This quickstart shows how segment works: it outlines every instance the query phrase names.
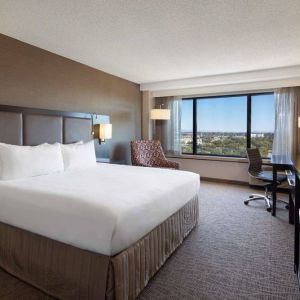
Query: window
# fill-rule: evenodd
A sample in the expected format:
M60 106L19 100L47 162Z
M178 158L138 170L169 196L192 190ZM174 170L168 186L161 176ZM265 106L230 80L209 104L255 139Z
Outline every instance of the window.
M193 103L193 99L186 99L182 102L182 106L181 127L181 138L182 152L186 153L187 154L193 154Z
M246 152L246 146L247 124L245 120L247 119L247 96L241 96L239 97L211 98L205 98L197 99L197 154L206 154L230 156L245 156Z
M272 93L264 93L262 94L253 94L211 97L201 98L183 99L181 125L182 131L181 140L182 154L191 154L246 157L246 147L259 147L262 157L267 157L270 153L272 147L275 119L274 97Z
M272 147L275 125L275 110L274 99L273 94L267 94L265 95L256 95L251 97L251 147L256 147L260 149L260 152L263 157L269 157L272 151Z

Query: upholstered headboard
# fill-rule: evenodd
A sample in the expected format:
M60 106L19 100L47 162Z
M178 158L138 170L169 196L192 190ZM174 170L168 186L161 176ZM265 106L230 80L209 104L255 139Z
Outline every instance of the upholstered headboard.
M66 144L75 142L80 140L87 141L92 140L92 116L97 123L101 123L101 119L107 119L107 116L96 115L92 115L88 113L79 113L40 109L27 108L12 106L0 105L0 142L17 145L37 145L43 143L53 143L57 142Z

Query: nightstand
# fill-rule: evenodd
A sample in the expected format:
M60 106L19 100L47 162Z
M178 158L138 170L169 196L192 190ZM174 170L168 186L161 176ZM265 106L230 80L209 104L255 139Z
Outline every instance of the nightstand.
M99 163L117 164L126 164L125 160L112 160L109 158L96 158L96 162Z

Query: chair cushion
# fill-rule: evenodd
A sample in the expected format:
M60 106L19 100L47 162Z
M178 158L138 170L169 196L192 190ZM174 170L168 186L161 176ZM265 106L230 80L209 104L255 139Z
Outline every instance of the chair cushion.
M254 176L258 179L262 180L266 182L272 182L273 180L273 172L271 171L262 171L256 176ZM281 183L287 180L287 176L285 175L277 174L277 182L279 182Z

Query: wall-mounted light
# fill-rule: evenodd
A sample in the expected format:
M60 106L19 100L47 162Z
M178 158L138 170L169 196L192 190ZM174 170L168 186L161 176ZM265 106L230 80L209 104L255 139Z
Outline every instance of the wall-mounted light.
M108 139L112 139L112 124L98 124L99 128L98 126L99 135L98 137L100 145L102 143L104 143Z
M300 128L300 115L298 118L298 128Z

